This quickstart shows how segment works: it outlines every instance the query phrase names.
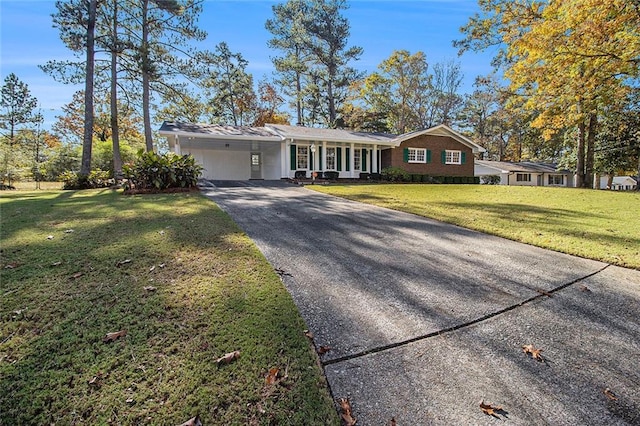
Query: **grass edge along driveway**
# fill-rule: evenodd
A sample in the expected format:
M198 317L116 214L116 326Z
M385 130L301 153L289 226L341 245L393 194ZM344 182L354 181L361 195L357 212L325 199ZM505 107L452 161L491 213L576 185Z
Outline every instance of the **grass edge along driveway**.
M196 193L123 196L118 190L11 192L0 197L2 254L0 265L0 424L180 424L199 413L204 424L339 424L337 415L315 355L303 332L305 325L280 279L250 239L213 203ZM241 357L227 364L215 362L226 353L238 350ZM122 337L103 340L111 332L126 332Z
M315 185L306 187L325 193L365 203L411 213L536 246L629 268L640 269L640 193L541 187L475 185L368 184L349 185Z

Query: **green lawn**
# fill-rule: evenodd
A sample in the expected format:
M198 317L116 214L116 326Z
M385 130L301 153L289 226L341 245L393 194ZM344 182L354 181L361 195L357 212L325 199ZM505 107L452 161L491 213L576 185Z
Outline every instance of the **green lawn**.
M126 196L111 190L84 191L6 191L1 194L0 369L0 424L140 424L178 425L199 413L204 424L340 424L313 349L303 332L305 325L279 278L254 245L216 205L196 193ZM219 367L215 360L236 349L241 352L239 359ZM126 335L112 342L102 342L107 333L126 330ZM267 384L265 378L272 367L280 370L275 384Z
M640 269L640 192L620 192L557 188L475 185L446 185L382 184L378 185L352 185L306 186L315 190L354 200L421 215L487 233L570 254L602 261L625 267Z

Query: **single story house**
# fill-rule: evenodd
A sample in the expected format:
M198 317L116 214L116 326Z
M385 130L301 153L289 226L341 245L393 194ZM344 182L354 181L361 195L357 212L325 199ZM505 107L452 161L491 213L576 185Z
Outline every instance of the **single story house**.
M272 180L292 178L299 176L311 177L311 173L336 172L339 178L359 178L361 173L378 173L385 167L393 166L402 168L410 173L446 176L473 176L474 154L485 151L482 147L444 125L399 136L381 133L370 133L339 129L325 129L273 124L257 127L171 122L164 122L159 131L160 135L166 137L171 151L180 154L191 154L204 169L203 178L218 180L238 180L261 179Z
M574 182L573 173L567 170L558 170L556 166L551 164L528 162L511 162L497 161L475 160L475 176L481 177L481 182L483 182L482 177L494 175L500 176L500 185L535 186L574 187Z
M637 180L630 176L613 176L611 184L609 188L609 176L605 175L599 177L599 184L598 189L625 190L635 190L637 187Z

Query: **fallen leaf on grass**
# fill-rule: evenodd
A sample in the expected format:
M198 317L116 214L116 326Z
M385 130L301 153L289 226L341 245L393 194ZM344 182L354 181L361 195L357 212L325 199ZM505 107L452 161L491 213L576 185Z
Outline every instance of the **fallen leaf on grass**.
M339 398L339 402L341 410L341 417L345 426L352 426L356 424L357 420L353 417L352 412L351 406L348 398Z
M144 290L151 292L156 291L157 289L156 287L152 286L146 286L145 285Z
M180 425L178 426L202 426L202 423L199 417L199 415L196 415L196 416L188 420Z
M540 362L544 362L544 360L542 356L541 357L541 352L543 352L543 349L536 349L534 345L530 344L528 345L523 345L522 348L524 353L527 354L531 354L532 358Z
M116 267L119 267L125 264L131 263L133 261L130 259L126 259L124 260L119 261L116 263Z
M107 333L103 339L103 343L108 343L116 340L120 338L120 337L124 337L127 333L127 330L120 330L122 331Z
M271 385L275 384L278 380L280 370L279 369L274 367L270 369L268 374L265 379L265 381L267 385Z
M314 337L313 333L308 330L304 330L303 332L305 336L311 340L315 339L314 338Z
M62 263L62 261L57 261L55 262L54 262L50 265L54 267L56 266L60 266Z
M100 382L103 376L101 372L97 373L88 383L90 385L99 387L101 384L101 382Z
M76 279L79 278L84 275L82 272L78 272L74 273L70 278L72 279Z
M611 400L616 400L619 398L608 388L607 388L602 392Z
M228 364L239 358L240 354L240 351L234 351L226 354L222 357L217 359L216 362L219 368L222 365Z
M150 267L149 272L153 272L155 270L156 266L154 265Z
M485 404L483 400L480 404L480 406L481 410L486 414L494 417L499 418L499 413L503 411L501 407L497 406L493 406L490 404Z
M327 346L320 346L317 351L317 352L319 355L323 355L331 350L331 347Z
M164 263L162 263L158 265L160 268L163 268L167 265Z
M72 233L75 231L72 229L68 229L63 232L68 234L70 233Z
M54 239L54 236L53 235L49 235L46 237L49 241L50 240Z
M8 264L3 268L6 269L15 269L18 265L18 263L14 262Z

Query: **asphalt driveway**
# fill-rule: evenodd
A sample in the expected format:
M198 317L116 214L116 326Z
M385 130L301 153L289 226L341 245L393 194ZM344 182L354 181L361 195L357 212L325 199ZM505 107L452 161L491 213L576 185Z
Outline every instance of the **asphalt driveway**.
M592 425L640 424L640 272L544 250L416 216L332 197L282 182L215 182L201 189L239 223L281 275L314 337L316 346L327 346L332 349L321 357L335 399L348 396L359 425L385 425L393 418L400 424L497 424L501 419L514 424ZM522 351L523 344L541 348L544 362L536 361ZM486 414L478 407L481 401L503 408L494 416Z

